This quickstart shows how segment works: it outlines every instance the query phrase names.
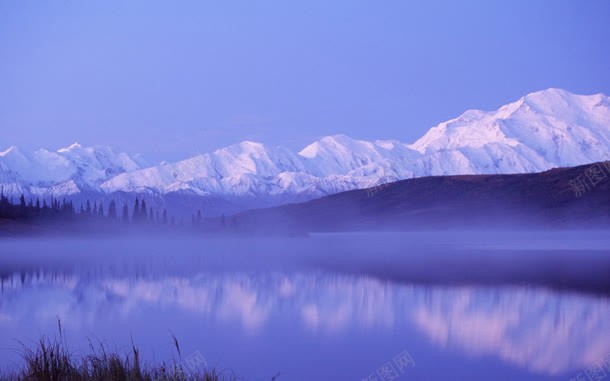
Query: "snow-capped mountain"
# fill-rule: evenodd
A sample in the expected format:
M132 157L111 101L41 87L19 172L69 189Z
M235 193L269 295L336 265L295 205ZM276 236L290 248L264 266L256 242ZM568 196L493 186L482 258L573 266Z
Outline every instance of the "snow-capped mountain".
M258 143L244 142L178 162L121 174L102 184L102 188L109 193L120 191L160 194L179 191L186 191L201 195L221 195L235 197L256 197L306 194L312 196L318 196L375 184L379 179L412 177L414 173L409 169L409 160L415 159L420 154L399 143L372 143L355 140L342 135L323 138L296 154L283 147L270 148Z
M14 147L0 153L0 182L6 192L54 196L75 195L85 191L95 191L101 194L144 194L161 198L171 195L203 196L217 198L258 200L258 206L313 198L342 191L373 186L380 183L415 177L436 175L539 172L555 167L572 166L610 159L610 99L602 94L586 96L573 94L559 89L549 89L527 95L494 111L469 110L459 117L435 126L413 144L390 141L367 142L340 135L323 137L297 153L281 147L268 147L260 143L244 142L177 162L148 167L137 157L115 153L107 147L84 148L76 144L53 153L43 149L27 154Z
M455 119L440 124L432 129L410 147L423 154L422 162L429 170L424 174L483 173L537 172L554 167L573 166L608 159L610 154L610 99L602 94L588 96L576 95L560 89L549 89L528 95L495 111L489 112L470 110Z
M20 193L42 196L68 196L78 194L85 191L101 191L100 185L106 181L121 173L135 171L146 166L145 162L137 156L130 156L124 153L115 153L111 148L98 146L85 148L75 142L68 147L53 151L42 149L31 152L25 152L14 146L0 153L0 181L5 193L11 194Z

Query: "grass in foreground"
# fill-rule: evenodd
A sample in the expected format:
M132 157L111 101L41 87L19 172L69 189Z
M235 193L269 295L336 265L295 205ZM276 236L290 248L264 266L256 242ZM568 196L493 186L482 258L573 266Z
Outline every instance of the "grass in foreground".
M22 353L23 365L20 370L0 376L1 380L88 381L121 381L125 380L144 381L237 381L235 375L226 375L213 369L189 369L183 364L178 340L172 335L179 362L174 359L171 363L151 364L142 364L139 350L133 343L129 353L121 354L110 351L107 346L100 344L98 350L89 340L89 353L82 355L71 354L65 343L61 330L61 323L59 322L60 339L41 338L32 348L24 345Z

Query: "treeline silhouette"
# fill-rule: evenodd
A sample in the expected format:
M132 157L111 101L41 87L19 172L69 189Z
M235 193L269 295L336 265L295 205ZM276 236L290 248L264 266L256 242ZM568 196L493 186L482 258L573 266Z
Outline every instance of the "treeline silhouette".
M39 198L27 200L22 193L17 203L12 198L7 196L0 189L0 219L4 219L36 223L63 222L69 223L98 224L114 225L125 224L136 226L187 226L182 218L178 219L168 214L166 209L156 210L146 204L145 200L137 197L131 208L127 203L123 203L119 211L116 201L111 200L105 208L103 203L96 201L92 203L88 200L76 207L72 200L64 200L52 199L48 202L44 199ZM192 215L190 226L195 227L210 226L211 221L204 221L201 209ZM215 219L214 226L225 227L225 216Z

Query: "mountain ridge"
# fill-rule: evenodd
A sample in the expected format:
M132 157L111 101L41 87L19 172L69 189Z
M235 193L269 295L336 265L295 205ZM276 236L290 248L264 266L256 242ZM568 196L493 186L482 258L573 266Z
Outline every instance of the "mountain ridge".
M407 179L371 188L347 191L304 202L250 210L236 214L232 219L235 229L246 232L275 233L298 232L302 233L323 232L415 230L442 229L524 229L574 228L581 229L587 227L606 229L610 226L610 161L574 167L556 168L542 172L523 174L506 174L433 176Z
M415 177L468 174L534 173L557 167L567 167L607 160L610 156L610 100L604 94L576 95L564 90L551 88L524 96L493 111L468 110L459 116L435 126L412 144L391 140L363 141L340 135L325 136L296 152L280 146L270 147L258 142L245 141L175 162L151 166L137 156L120 153L104 146L84 147L77 143L55 151L41 149L31 152L23 152L17 147L12 147L0 153L0 185L8 194L22 193L35 197L77 197L86 193L107 197L117 194L140 194L161 199L170 194L186 194L197 197L217 197L235 200L246 199L264 206L319 197L347 190L370 187L378 184Z

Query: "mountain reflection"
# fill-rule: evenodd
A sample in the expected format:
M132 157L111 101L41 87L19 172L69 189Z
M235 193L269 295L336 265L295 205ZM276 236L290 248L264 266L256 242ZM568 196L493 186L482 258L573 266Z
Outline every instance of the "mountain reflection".
M60 317L67 326L93 325L100 319L128 319L141 310L155 308L211 319L220 324L237 323L245 333L255 335L273 321L295 322L306 331L326 335L355 330L392 332L410 330L420 333L436 346L473 355L493 355L509 363L540 373L555 374L583 368L600 359L610 351L610 299L524 287L487 288L469 287L426 287L402 285L370 278L320 273L270 274L202 274L186 277L134 277L65 275L39 272L4 276L1 281L0 326L30 324L35 327Z

